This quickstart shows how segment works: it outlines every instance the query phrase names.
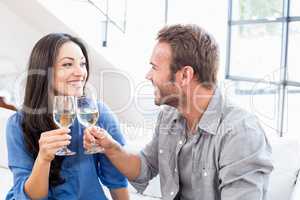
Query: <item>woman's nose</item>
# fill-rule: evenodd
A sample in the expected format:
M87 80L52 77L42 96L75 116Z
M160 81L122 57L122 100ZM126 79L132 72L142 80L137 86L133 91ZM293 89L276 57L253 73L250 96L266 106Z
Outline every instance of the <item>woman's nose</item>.
M84 75L84 66L83 68L80 64L76 64L74 68L74 74L80 76L80 75Z

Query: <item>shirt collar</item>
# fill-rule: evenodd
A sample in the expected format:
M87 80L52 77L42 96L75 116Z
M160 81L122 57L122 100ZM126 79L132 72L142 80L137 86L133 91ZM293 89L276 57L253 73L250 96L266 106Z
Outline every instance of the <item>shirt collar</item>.
M205 112L203 114L198 124L199 129L211 134L215 135L217 132L218 127L220 123L222 115L223 99L223 97L219 88L217 86L212 97Z
M198 128L203 131L207 132L207 133L215 135L216 133L221 120L223 104L224 102L222 94L219 88L217 87L216 87L213 95L209 103L207 108L203 114L198 124ZM183 117L181 113L175 108L170 106L165 106L167 110L171 111L172 112L168 112L167 116L165 116L165 120L171 122L171 127L169 127L169 128L173 127L176 122L180 121Z

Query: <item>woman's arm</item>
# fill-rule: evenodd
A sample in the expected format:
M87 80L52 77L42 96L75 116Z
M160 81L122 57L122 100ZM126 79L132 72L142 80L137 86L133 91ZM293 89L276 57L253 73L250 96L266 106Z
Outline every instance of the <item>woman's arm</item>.
M64 146L68 145L71 142L69 141L71 136L68 135L69 129L58 129L42 133L40 138L39 143L40 148L39 153L36 159L31 173L25 183L24 189L27 195L32 199L40 199L45 197L48 195L49 185L49 176L51 161L55 158L55 154L58 150Z
M121 188L117 189L114 189L110 190L110 194L111 194L113 200L129 200L129 196L128 189L126 188Z
M39 199L43 198L47 196L48 192L49 184L48 186L49 178L50 166L50 162L44 160L39 157L36 158L33 169L31 174L25 183L24 188L24 190L28 196L32 199Z

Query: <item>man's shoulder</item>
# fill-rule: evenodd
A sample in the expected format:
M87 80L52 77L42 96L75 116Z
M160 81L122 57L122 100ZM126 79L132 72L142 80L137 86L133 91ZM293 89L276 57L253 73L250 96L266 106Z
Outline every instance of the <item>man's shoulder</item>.
M223 112L222 119L220 125L220 129L227 130L222 132L228 132L232 133L233 132L238 133L240 132L236 130L242 130L246 131L252 128L259 130L261 130L261 125L260 127L259 121L255 113L252 112L234 103L230 102L228 104L227 102L223 108Z
M235 122L249 118L255 118L255 114L246 109L242 107L237 104L230 102L225 105L223 109L223 116L224 120L228 120L234 122Z

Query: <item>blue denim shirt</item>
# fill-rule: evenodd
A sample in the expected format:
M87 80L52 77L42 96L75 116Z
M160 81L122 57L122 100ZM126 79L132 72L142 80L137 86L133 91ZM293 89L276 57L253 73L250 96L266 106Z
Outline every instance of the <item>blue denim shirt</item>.
M76 152L76 155L72 156L66 156L62 164L61 172L61 176L65 179L65 183L54 187L50 187L48 193L48 197L43 199L80 200L86 200L93 199L106 200L107 198L104 193L100 182L110 189L113 189L127 187L127 179L115 168L104 154L88 155L84 154L83 141L83 133L84 127L80 125L77 119L76 119L71 127L71 136L72 134L71 144L67 147ZM23 132L21 127L22 115L20 112L15 114L9 119L6 130L8 153L8 165L13 174L14 181L14 185L7 195L6 199L9 200L15 199L20 200L30 199L24 191L24 186L25 182L30 175L33 167L34 161L27 149L24 140ZM97 125L107 130L112 136L112 137L122 145L124 145L125 141L120 131L118 122L116 118L105 104L99 103L100 116Z
M166 106L159 115L154 135L151 142L140 152L141 164L140 176L130 183L140 192L143 192L152 178L159 174L162 194L162 199L167 200L178 199L181 195L181 190L185 188L180 185L180 181L181 173L187 171L182 169L185 166L191 166L189 173L183 174L186 179L190 179L191 185L191 200L265 200L269 177L273 167L271 160L271 148L263 130L260 125L257 118L252 114L237 106L231 103L222 95L220 90L217 88L207 108L198 124L197 131L191 141L192 145L191 155L186 159L184 164L178 164L181 149L186 144L186 132L185 119L174 107Z

